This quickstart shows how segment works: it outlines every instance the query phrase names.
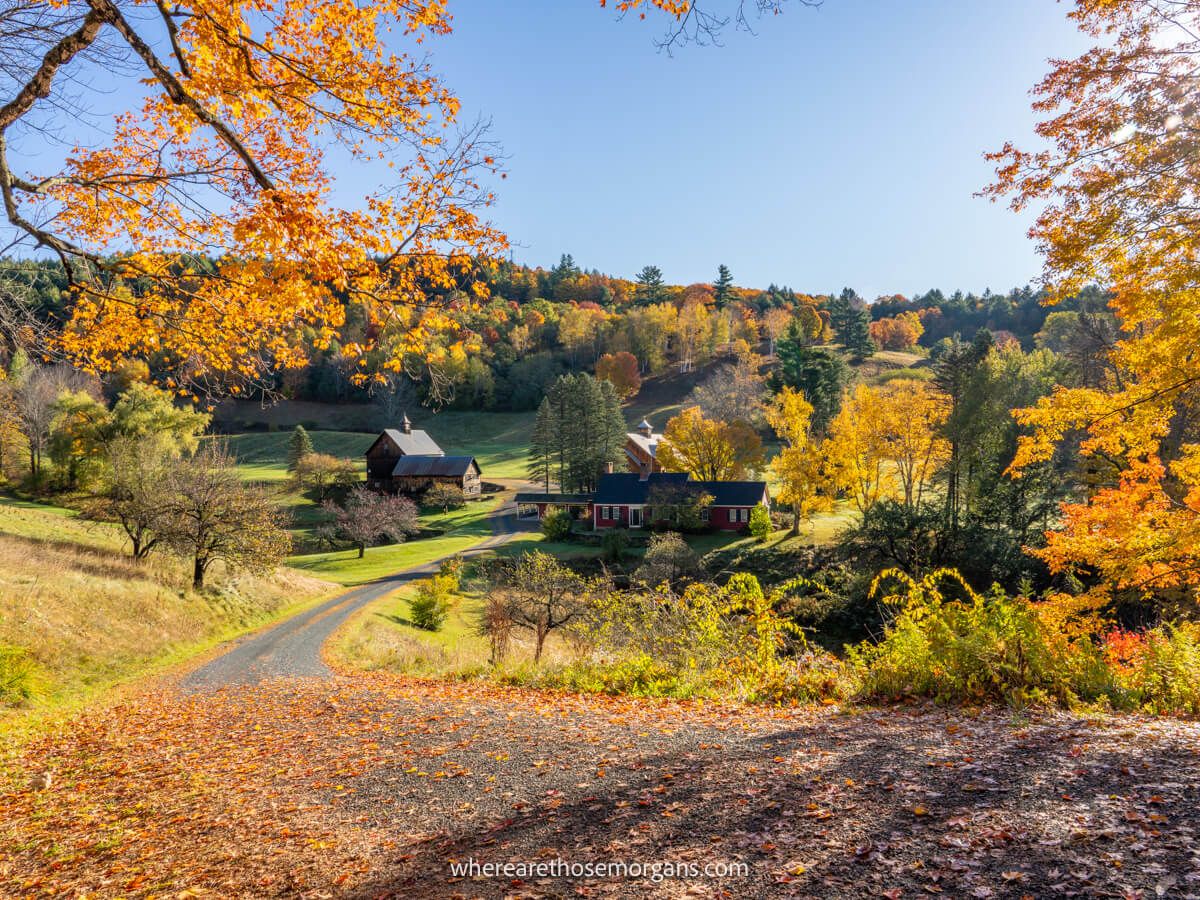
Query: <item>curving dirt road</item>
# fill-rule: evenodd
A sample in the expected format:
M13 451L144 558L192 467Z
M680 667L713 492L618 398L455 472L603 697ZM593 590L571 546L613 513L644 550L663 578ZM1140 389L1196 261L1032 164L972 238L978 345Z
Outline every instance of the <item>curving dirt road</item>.
M267 679L282 677L330 677L333 673L322 661L321 648L343 622L358 609L407 583L434 574L446 556L429 563L362 585L288 619L266 630L249 635L237 641L224 653L185 676L179 684L183 691L209 690L232 685L256 684ZM468 557L482 553L501 545L518 532L515 507L510 503L499 508L490 518L493 535L461 554Z

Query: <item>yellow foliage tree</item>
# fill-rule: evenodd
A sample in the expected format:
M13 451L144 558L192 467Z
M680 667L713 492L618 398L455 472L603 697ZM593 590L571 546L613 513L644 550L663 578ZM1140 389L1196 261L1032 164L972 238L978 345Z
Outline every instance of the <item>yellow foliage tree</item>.
M1195 94L1195 62L1200 46L1200 0L1149 0L1135 4L1078 0L1070 15L1097 44L1075 59L1059 61L1036 89L1035 110L1045 115L1036 130L1049 149L1027 152L1008 144L995 155L998 177L989 194L1009 197L1018 211L1033 203L1042 209L1032 230L1045 255L1044 278L1052 304L1095 282L1108 287L1123 334L1110 353L1111 373L1098 387L1064 387L1016 416L1031 431L1021 442L1011 470L1018 475L1032 463L1049 459L1063 442L1076 442L1089 470L1087 498L1063 506L1063 520L1041 555L1056 572L1085 567L1103 577L1100 595L1113 587L1146 592L1200 585L1200 438L1194 424L1200 408L1200 354L1196 354L1196 324L1200 317L1200 242L1195 211L1200 205L1200 155L1192 122Z
M785 445L771 463L771 470L779 485L778 499L782 503L790 505L793 511L792 535L799 534L801 521L809 518L816 512L832 510L833 504L833 492L827 474L824 456L820 448L811 442L810 424L813 408L801 393L785 386L768 407L766 413L767 421Z
M879 389L860 383L847 395L838 414L831 423L824 449L836 483L851 499L864 516L882 499L901 499L910 509L921 502L940 466L949 458L949 446L936 430L946 419L947 409L944 398L926 383L904 378Z
M742 421L720 422L704 418L700 407L690 407L668 421L657 451L657 459L666 471L689 472L697 480L740 480L763 463L763 452L761 440L751 427Z

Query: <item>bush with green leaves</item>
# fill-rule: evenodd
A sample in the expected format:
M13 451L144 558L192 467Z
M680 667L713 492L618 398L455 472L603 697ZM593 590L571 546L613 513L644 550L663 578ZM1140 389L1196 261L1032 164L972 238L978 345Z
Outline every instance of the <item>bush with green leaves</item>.
M625 529L615 528L606 531L602 536L601 545L603 555L606 560L612 562L619 562L623 559L630 544L629 532Z
M453 606L458 583L457 577L452 574L439 573L416 583L414 596L410 603L410 613L412 624L418 628L429 631L439 631L447 619Z
M1071 706L1079 701L1114 700L1120 692L1112 667L1106 665L1098 645L1087 635L1056 627L1031 600L1023 597L1010 597L998 588L982 595L974 592L956 571L942 569L917 580L897 569L880 574L871 592L880 594L885 584L899 585L900 591L883 597L883 603L895 613L878 644L863 643L849 652L850 663L859 671L861 697L885 699L907 696L927 696L947 701L983 702L994 701L1020 706L1052 701Z
M17 706L32 698L34 691L34 682L36 666L32 657L24 648L0 643L0 706Z
M751 511L748 528L751 535L755 537L758 542L765 542L770 536L773 529L770 513L764 505L758 504Z
M553 508L548 509L543 517L541 525L542 531L547 540L559 542L568 540L570 536L573 522L571 514L567 509Z

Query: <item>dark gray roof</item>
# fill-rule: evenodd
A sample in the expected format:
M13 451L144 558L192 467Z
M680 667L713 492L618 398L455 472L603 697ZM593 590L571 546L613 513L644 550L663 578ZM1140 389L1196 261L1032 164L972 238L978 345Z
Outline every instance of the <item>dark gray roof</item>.
M414 430L407 434L400 430L388 428L384 432L400 449L404 455L423 455L441 456L445 453L436 442L424 430Z
M652 489L659 486L669 486L683 488L690 492L703 493L713 496L713 506L750 507L762 502L767 490L766 482L760 481L692 481L686 473L654 473L644 480L636 473L614 473L601 476L594 502L603 505L632 505L645 504Z
M475 463L474 457L468 456L420 455L405 455L398 460L392 472L393 477L460 477L466 474Z

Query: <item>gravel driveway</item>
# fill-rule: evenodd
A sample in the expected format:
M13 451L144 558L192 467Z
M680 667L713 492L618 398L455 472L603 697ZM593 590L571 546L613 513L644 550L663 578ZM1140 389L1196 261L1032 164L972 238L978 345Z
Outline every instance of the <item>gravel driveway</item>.
M365 605L390 593L410 582L431 575L437 571L444 557L423 565L405 570L350 590L267 629L247 636L233 643L224 653L185 676L179 685L183 691L210 690L233 685L255 684L266 679L285 677L330 677L333 673L322 660L321 647L347 618ZM505 504L490 517L493 535L459 555L470 557L498 547L519 531L514 504Z

